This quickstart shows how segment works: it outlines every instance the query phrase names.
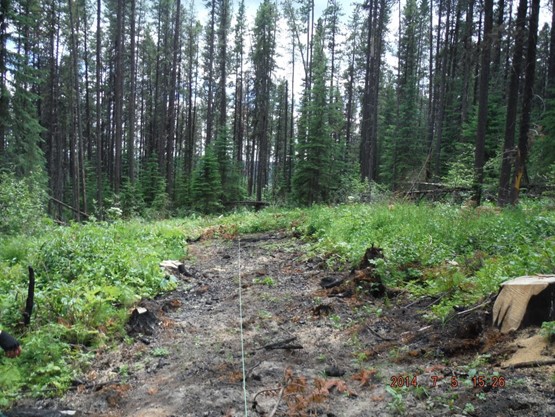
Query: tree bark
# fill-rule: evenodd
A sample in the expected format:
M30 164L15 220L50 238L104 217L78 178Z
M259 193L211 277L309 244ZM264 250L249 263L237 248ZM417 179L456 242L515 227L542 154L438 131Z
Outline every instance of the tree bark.
M124 39L124 10L125 0L118 0L117 5L115 51L115 62L114 95L114 122L115 126L114 149L115 149L113 171L114 169L113 180L114 193L118 194L120 190L122 169L122 153L123 131L123 99L124 77L124 67L123 63L124 47L123 43Z
M166 163L166 182L168 195L173 196L174 186L174 153L175 133L176 115L177 111L175 101L178 87L177 84L177 69L179 65L180 33L180 16L181 4L180 0L177 0L173 44L173 51L171 77L169 92L168 117L167 122Z
M474 192L473 199L479 206L482 198L482 192L484 175L485 153L485 141L487 126L488 109L489 87L490 59L491 55L491 36L493 25L493 0L484 0L484 35L482 43L479 88L480 93L479 97L478 122L475 145L474 182Z
M136 81L136 0L131 0L130 33L130 81L129 92L128 115L128 126L127 151L128 175L130 183L134 185L135 179L135 119Z
M525 30L527 6L527 0L520 0L517 12L516 25L515 43L509 81L504 143L501 168L500 173L498 199L498 205L503 206L509 204L511 191L511 169L513 165L515 156L515 134L517 115L519 87L522 68L523 52L525 40Z
M101 67L102 63L101 58L101 0L97 0L97 15L96 38L96 88L96 125L95 129L96 141L96 184L97 188L96 193L97 204L100 217L102 217L103 199L102 165L102 153L101 120Z
M527 53L526 59L525 82L523 95L522 114L520 128L518 148L515 159L515 164L513 182L513 187L511 195L511 204L516 204L518 201L527 158L528 157L530 140L529 136L532 101L534 97L534 89L535 75L538 25L540 5L540 0L532 0L528 34Z

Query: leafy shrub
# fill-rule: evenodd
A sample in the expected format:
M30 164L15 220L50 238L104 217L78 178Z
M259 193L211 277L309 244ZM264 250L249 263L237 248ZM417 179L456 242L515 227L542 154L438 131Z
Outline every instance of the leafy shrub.
M550 321L552 322L543 322L541 328L541 334L550 342L551 342L555 341L555 321Z
M523 202L520 207L506 209L502 211L487 206L476 209L463 208L453 205L409 204L405 203L364 205L356 204L334 207L315 207L305 213L307 219L297 227L311 243L312 252L326 256L331 267L356 266L367 248L374 244L384 250L385 260L377 265L380 275L390 285L403 285L416 294L446 294L434 309L440 317L450 311L453 304L471 303L483 296L497 291L500 283L511 277L537 273L550 273L555 267L555 213L542 203Z
M21 233L28 234L38 230L45 215L45 210L46 194L40 184L38 177L32 176L21 179L17 179L13 174L5 173L0 173L0 214L0 234L14 234Z
M184 257L185 230L174 224L115 221L111 223L72 224L68 227L53 227L43 238L23 239L7 239L0 252L0 317L3 321L0 327L16 333L11 325L21 321L21 310L27 292L27 264L33 265L36 272L35 311L40 312L33 317L30 331L20 336L24 346L23 355L17 362L0 359L0 407L6 405L24 389L33 395L42 396L57 395L67 389L87 350L113 338L121 338L125 335L124 326L130 307L143 297L150 297L175 287L175 279L167 278L158 265L162 259L178 259Z

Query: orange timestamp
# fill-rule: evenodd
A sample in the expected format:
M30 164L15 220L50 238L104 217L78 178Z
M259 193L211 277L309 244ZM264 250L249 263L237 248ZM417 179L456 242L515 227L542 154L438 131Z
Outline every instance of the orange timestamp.
M481 375L475 375L469 379L469 380L474 388L483 388L487 387L494 388L504 388L506 385L506 378L498 375L489 376ZM401 374L391 376L389 385L393 388L412 387L417 387L421 386L421 382L416 375L405 375ZM446 379L443 375L431 375L429 378L429 383L425 385L433 388L437 386L438 381ZM454 375L447 378L448 385L452 388L456 388L460 386L463 380Z

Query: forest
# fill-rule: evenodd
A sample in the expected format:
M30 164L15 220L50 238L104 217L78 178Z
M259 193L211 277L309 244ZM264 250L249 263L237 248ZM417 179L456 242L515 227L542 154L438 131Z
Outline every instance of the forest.
M520 191L546 191L553 183L554 142L553 85L555 78L555 38L552 7L539 1L411 0L400 2L371 0L350 5L331 0L315 6L315 0L262 1L249 6L243 1L213 0L202 3L174 1L3 0L0 6L0 165L3 181L23 181L47 201L49 214L60 221L104 216L108 208L119 208L124 214L218 212L244 201L302 205L343 202L349 197L368 196L375 187L403 193L428 183L466 190L476 204L485 198L503 205L517 203Z

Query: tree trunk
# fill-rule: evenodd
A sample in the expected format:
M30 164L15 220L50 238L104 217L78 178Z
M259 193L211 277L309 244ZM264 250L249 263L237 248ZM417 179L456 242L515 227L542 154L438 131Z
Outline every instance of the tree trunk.
M434 174L436 178L439 178L441 174L441 153L443 137L443 132L445 113L447 91L448 59L449 41L451 14L451 0L447 0L445 28L442 59L441 60L441 64L437 61L440 66L440 69L436 68L436 72L440 72L439 93L436 99L437 116L436 116L434 160ZM438 35L440 30L438 27Z
M552 14L550 33L549 61L548 64L548 78L547 93L549 98L555 98L555 7L553 7Z
M522 114L520 128L518 148L515 160L515 165L513 181L513 187L511 195L511 203L515 205L518 201L527 158L528 157L530 137L529 137L532 102L534 95L535 70L536 64L537 37L540 3L540 0L532 0L528 37L525 77L525 82L523 95Z
M209 35L206 41L208 45L208 53L206 65L207 66L206 73L206 77L208 85L207 95L206 99L207 103L206 116L206 138L205 145L208 146L212 141L214 135L213 131L214 117L214 80L215 34L216 4L216 0L212 0L212 4L210 14Z
M478 206L482 198L482 190L484 173L485 153L485 140L487 127L490 65L491 47L492 41L491 36L493 25L493 0L484 0L484 34L482 44L480 72L480 78L479 82L480 86L477 133L476 134L475 153L474 194L473 198Z
M179 65L180 33L180 16L181 4L180 0L177 0L173 44L173 51L171 77L169 92L168 117L167 124L166 163L166 179L167 191L170 196L173 196L174 186L174 153L175 131L176 117L177 111L175 103L175 98L178 93L177 78L177 69Z
M102 165L102 149L101 126L101 64L102 66L101 57L101 0L97 0L97 11L96 44L96 124L95 130L96 136L96 184L97 188L96 196L99 213L102 217L103 199Z
M372 43L373 35L372 37L373 22L375 18L374 13L374 0L369 0L368 6L367 29L366 50L364 76L364 87L362 99L361 139L360 150L361 179L366 180L371 180L370 165L370 158L371 112L372 92L371 87L372 51L373 47Z
M130 33L130 78L128 112L128 126L127 151L128 174L130 183L134 185L135 179L135 115L136 85L136 4L136 0L131 0Z
M9 100L7 85L7 51L8 29L8 22L7 18L9 10L10 2L9 0L0 0L0 163L2 163L5 155L7 123L9 116L8 100Z
M511 169L514 162L515 154L514 143L515 145L515 134L517 115L519 87L522 68L523 52L526 34L525 32L527 5L527 0L520 0L517 12L516 25L515 43L508 90L506 119L504 143L501 168L500 173L498 199L498 205L503 206L507 205L510 201L511 187Z
M465 33L463 42L464 46L463 78L463 85L461 97L461 122L465 124L468 120L469 96L472 65L473 52L472 35L474 26L473 22L474 8L474 0L469 0L467 5Z
M123 63L124 49L123 40L124 42L124 0L119 0L117 4L115 51L115 56L114 101L114 122L115 126L114 147L115 148L113 171L114 169L113 180L114 193L118 194L120 190L122 169L122 153L123 131L123 99L124 77L124 67Z
M71 165L73 206L76 210L75 215L76 220L80 222L80 204L81 182L81 168L83 165L82 132L80 108L80 87L78 69L78 55L76 29L76 21L74 15L75 13L73 0L68 0L68 4L70 31L70 38L72 54L72 78L73 83L72 100L72 130L70 138L70 145Z

